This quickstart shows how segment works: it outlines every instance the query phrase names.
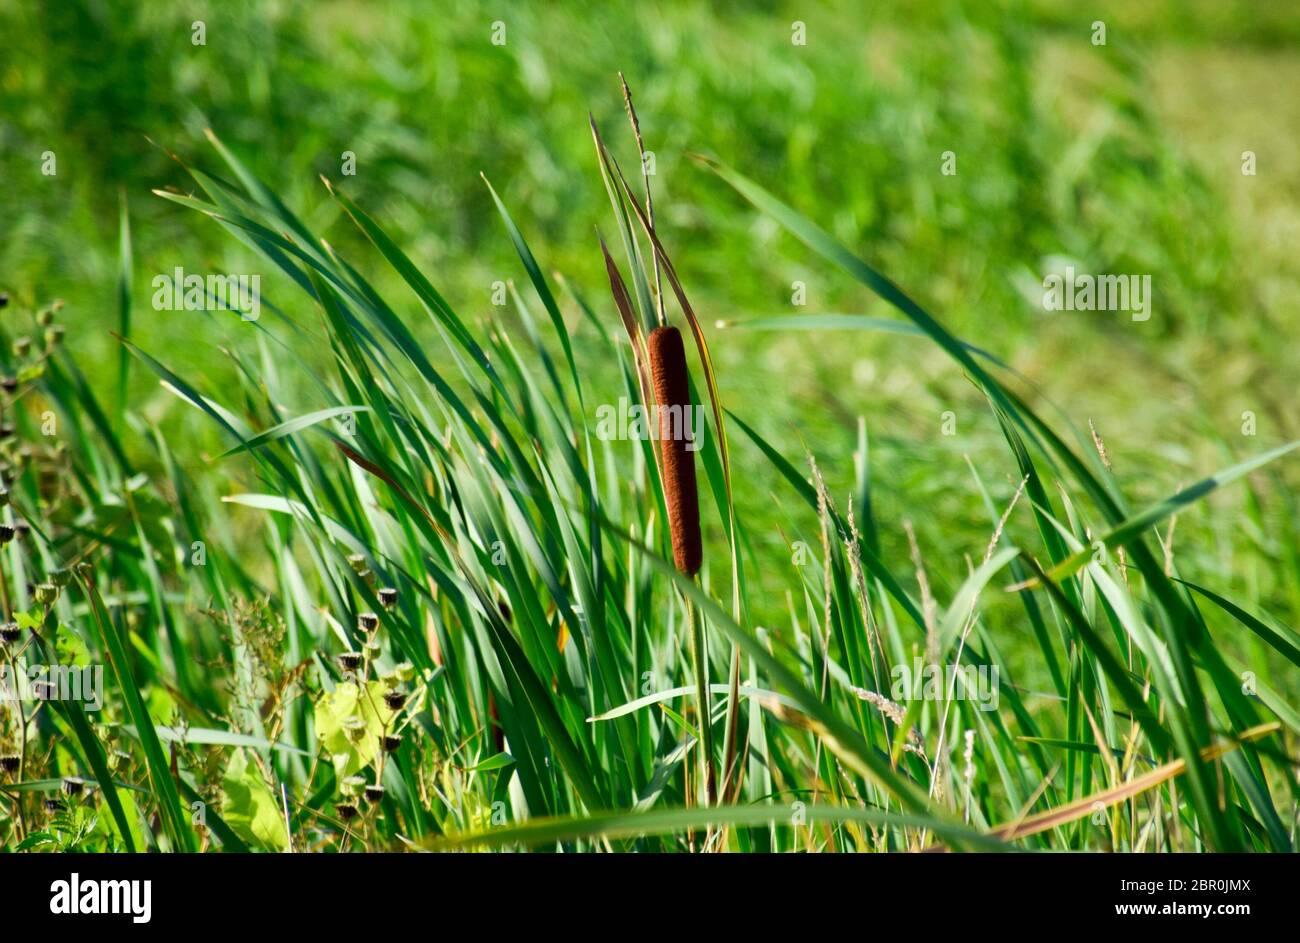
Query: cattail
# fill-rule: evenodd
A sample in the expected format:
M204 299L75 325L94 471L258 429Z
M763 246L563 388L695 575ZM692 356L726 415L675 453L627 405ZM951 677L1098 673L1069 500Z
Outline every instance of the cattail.
M650 333L647 342L651 374L658 412L662 473L675 565L681 573L691 576L698 571L703 561L696 475L693 454L688 448L690 423L688 419L692 410L684 346L679 330L674 327L659 327ZM674 414L677 418L676 436L673 427Z

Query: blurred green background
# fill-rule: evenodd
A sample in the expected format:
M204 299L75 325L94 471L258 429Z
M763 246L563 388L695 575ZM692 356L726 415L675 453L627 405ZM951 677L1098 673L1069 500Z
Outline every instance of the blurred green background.
M1279 2L1058 2L493 4L318 2L16 2L0 3L0 181L0 286L14 298L10 317L60 296L68 344L106 399L114 395L118 200L128 200L134 245L135 341L208 390L219 389L226 366L220 348L249 343L247 326L230 317L152 310L150 280L161 272L262 272L264 299L311 320L301 296L210 221L151 195L151 188L189 185L164 148L210 171L217 163L202 133L209 126L415 323L417 307L326 195L318 177L326 174L385 225L464 317L481 326L511 316L490 304L492 282L524 277L478 173L489 176L547 269L562 271L616 328L594 230L614 231L586 121L593 114L628 166L635 161L616 72L628 75L655 164L659 225L704 320L825 312L889 315L884 306L761 218L686 154L712 153L777 193L890 275L962 336L1010 361L1083 428L1093 419L1133 500L1154 499L1242 457L1300 436L1295 338L1300 330L1300 156L1300 6ZM923 550L952 559L941 585L981 553L990 528L963 456L970 456L1002 502L1015 487L1014 467L977 391L924 341L878 334L713 330L723 401L798 461L804 446L816 452L836 496L850 488L858 416L867 418L881 520L915 519ZM1238 486L1184 516L1175 550L1224 569L1259 601L1300 614L1293 461L1253 480L1271 482L1260 528L1238 514L1252 492ZM1044 270L1060 257L1084 271L1151 274L1155 316L1141 324L1116 313L1044 312L1038 302ZM176 454L198 466L216 444L203 422L139 371L132 375L134 408L169 431ZM775 526L751 529L761 558L779 565L790 539L772 475L739 443L740 504ZM944 151L956 154L957 175L939 173ZM1257 175L1242 175L1242 152L1256 153ZM1256 414L1256 436L1242 435L1243 412ZM1107 45L1093 45L1094 21L1105 22ZM945 411L955 414L956 435L940 433ZM806 305L791 305L795 282L806 285ZM57 175L41 174L45 151L56 157ZM340 173L347 151L356 154L355 176ZM793 23L805 24L806 46L792 43ZM193 45L194 20L204 22L205 45ZM886 544L906 554L900 526ZM496 21L505 24L505 45L491 42Z

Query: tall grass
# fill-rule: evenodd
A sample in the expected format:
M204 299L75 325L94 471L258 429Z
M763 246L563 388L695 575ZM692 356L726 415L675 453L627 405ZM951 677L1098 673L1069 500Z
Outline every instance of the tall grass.
M0 823L7 847L318 850L488 848L599 850L883 851L927 849L1291 850L1297 822L1295 675L1300 639L1277 619L1231 601L1230 572L1183 572L1160 530L1195 501L1294 449L1282 443L1143 509L1131 507L1103 456L1067 415L1044 419L1040 392L961 337L894 282L747 176L702 158L724 185L895 309L978 388L1007 445L1003 463L969 469L989 516L982 561L937 557L915 542L913 560L886 556L878 536L910 523L877 515L865 423L850 496L836 500L797 439L775 443L755 430L763 402L724 402L705 334L648 203L593 133L622 261L601 240L611 302L548 275L505 203L488 187L520 266L510 317L471 323L364 209L328 180L328 193L374 250L344 259L212 134L222 175L187 167L197 190L158 195L210 218L282 276L263 320L243 323L240 344L225 351L239 382L221 389L170 368L120 302L121 344L141 369L227 439L222 456L188 455L128 402L109 408L96 400L74 361L53 349L35 365L3 353L4 370L23 378L7 404L22 442L39 442L43 405L55 414L65 446L54 492L34 473L14 474L6 520L31 523L31 538L3 548L4 574L24 636L4 649L11 660L108 665L105 710L52 700L4 728L5 751L21 751L21 775L4 774ZM705 546L698 563L681 535L679 480L651 437L618 443L595 434L594 407L622 396L646 406L657 389L653 329L678 318L691 328L698 361L690 404L709 416L700 450ZM748 591L754 533L781 525L795 548L781 624L757 623ZM737 514L732 482L762 461L785 482L768 519ZM97 788L53 811L34 802L74 776ZM55 599L24 587L70 565L79 577ZM894 680L907 671L941 680L918 698L896 698ZM386 265L410 291L384 298L366 276ZM594 386L591 364L614 362L620 387ZM897 329L898 322L856 318L841 329ZM977 678L992 678L996 704L978 700Z

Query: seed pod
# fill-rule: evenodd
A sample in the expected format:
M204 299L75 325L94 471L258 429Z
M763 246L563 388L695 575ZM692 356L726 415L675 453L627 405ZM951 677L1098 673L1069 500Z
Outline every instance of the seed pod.
M691 576L698 571L702 562L702 548L696 476L693 451L688 450L690 427L689 417L692 407L689 390L689 378L681 333L674 327L659 327L650 333L647 344L658 417L662 473L675 565L681 573Z
M385 790L383 785L370 785L365 788L364 793L366 800L372 803L378 803L384 798Z
M397 751L402 746L402 737L399 735L388 735L383 738L382 745L385 752L392 753Z
M390 691L384 695L384 700L386 704L391 710L396 711L400 710L404 705L406 701L406 695L398 691Z
M44 800L45 809L49 812L54 813L62 810L64 807L62 800L54 797L49 797Z
M396 603L398 594L396 589L391 587L383 587L378 592L378 598L381 604L385 608L392 608Z
M359 776L351 776L344 779L341 784L341 790L344 796L353 797L360 795L366 784L364 779Z
M347 671L355 671L362 665L363 657L360 653L354 652L344 652L337 656L337 660L342 668Z
M404 661L395 666L394 670L396 677L403 682L409 682L413 680L415 676L415 669L412 663L408 661Z
M49 579L56 587L63 588L69 585L72 576L71 571L65 568L59 568L50 572Z
M18 381L16 377L12 375L6 375L0 378L0 387L6 392L12 393L17 389Z
M361 630L367 633L375 632L379 625L379 618L374 612L363 612L358 614L358 625Z
M23 336L14 340L12 347L15 356L22 357L26 355L30 350L31 346L31 337Z
M9 543L15 538L16 532L15 528L11 525L7 524L0 524L0 545L4 545Z
M359 573L366 569L366 564L365 557L360 554L352 554L347 557L347 561L350 567L354 572Z
M39 584L35 588L34 596L37 602L47 607L53 605L57 599L59 594L58 587L51 583L48 582Z
M49 327L53 322L54 314L53 310L47 308L40 311L37 316L38 324L43 327Z
M17 642L21 637L21 629L17 622L11 621L0 624L0 640L7 644L11 644Z
M61 788L64 794L73 797L80 796L84 788L84 784L82 780L71 777L65 777L61 782Z
M93 575L94 570L93 565L88 561L81 561L76 564L75 569L78 575L85 579L89 580Z
M336 813L340 820L349 821L357 816L358 810L354 804L336 804L335 809Z
M21 757L18 755L5 755L0 757L0 766L5 772L12 773L17 772L21 765Z

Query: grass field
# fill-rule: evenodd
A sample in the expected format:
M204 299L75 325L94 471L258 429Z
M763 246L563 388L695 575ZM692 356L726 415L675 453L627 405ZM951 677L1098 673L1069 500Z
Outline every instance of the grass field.
M1297 737L1300 732L1300 415L1296 409L1300 204L1298 14L1281 4L1039 3L766 4L760 9L682 3L424 12L420 4L238 3L197 14L162 4L80 3L6 6L0 160L2 392L4 678L29 682L0 717L0 841L7 850L251 850L556 849L591 851L1292 850L1300 820ZM1146 278L1146 310L1044 310L1045 278L1065 270ZM696 426L690 449L624 428L629 409L672 400ZM220 308L211 284L170 292L175 270L256 285L256 318ZM685 339L684 374L661 345L667 328ZM644 149L629 123L618 73L631 84ZM698 513L702 564L686 563Z

